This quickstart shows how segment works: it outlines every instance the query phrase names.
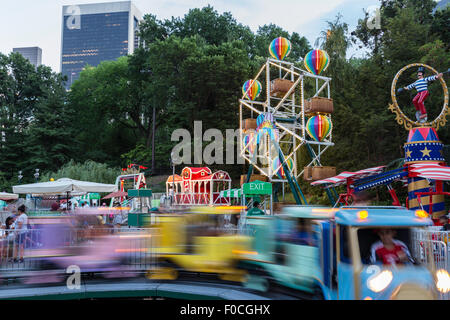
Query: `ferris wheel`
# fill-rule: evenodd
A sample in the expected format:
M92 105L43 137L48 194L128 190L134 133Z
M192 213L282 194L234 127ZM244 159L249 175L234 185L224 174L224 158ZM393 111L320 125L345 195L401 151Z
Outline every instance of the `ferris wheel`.
M273 40L269 47L269 51L272 57L267 59L254 78L245 82L242 89L243 95L240 101L240 136L241 140L240 154L250 165L251 170L255 169L262 175L266 176L270 182L288 182L291 186L299 189L297 180L309 168L321 165L320 157L329 147L333 146L331 114L333 110L330 88L331 78L319 75L328 67L329 58L326 52L319 49L313 50L307 54L304 60L305 71L292 63L283 60L289 55L291 47L289 40L280 37ZM300 148L306 148L308 152L310 161L305 168L299 168ZM300 190L300 196L304 198Z

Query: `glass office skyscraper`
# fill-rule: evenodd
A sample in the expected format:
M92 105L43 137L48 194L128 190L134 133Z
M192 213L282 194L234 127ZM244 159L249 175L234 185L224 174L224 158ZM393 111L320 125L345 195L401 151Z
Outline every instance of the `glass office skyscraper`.
M136 34L138 26L138 23L141 19L141 14L131 1L80 5L63 6L62 29L61 72L69 78L65 87L69 88L75 80L79 78L79 73L84 69L86 65L96 66L101 62L107 60L114 60L121 56L133 53L134 49L138 46Z
M13 52L17 52L21 54L25 58L29 60L31 64L32 64L36 67L40 66L42 63L42 49L38 47L23 47L19 48L13 48Z

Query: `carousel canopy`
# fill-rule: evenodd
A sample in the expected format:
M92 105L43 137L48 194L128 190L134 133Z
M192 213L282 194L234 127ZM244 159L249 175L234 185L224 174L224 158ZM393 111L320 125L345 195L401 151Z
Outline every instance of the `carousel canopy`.
M20 194L53 194L77 192L113 192L118 190L117 186L113 184L106 184L91 182L75 180L67 178L62 178L55 181L44 182L31 184L13 186L13 192Z

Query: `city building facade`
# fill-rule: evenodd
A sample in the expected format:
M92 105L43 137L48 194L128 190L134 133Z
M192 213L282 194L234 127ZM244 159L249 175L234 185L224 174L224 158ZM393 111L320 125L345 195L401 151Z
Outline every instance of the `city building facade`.
M15 53L19 53L25 58L29 60L31 64L32 64L36 67L40 66L42 63L42 49L39 47L22 47L18 48L13 48L13 52Z
M61 73L67 76L68 80L65 87L69 89L74 81L79 78L79 74L87 65L95 67L103 61L114 60L121 56L132 54L138 46L138 40L136 36L139 22L142 18L141 14L131 1L77 5L63 6L62 20L61 63Z

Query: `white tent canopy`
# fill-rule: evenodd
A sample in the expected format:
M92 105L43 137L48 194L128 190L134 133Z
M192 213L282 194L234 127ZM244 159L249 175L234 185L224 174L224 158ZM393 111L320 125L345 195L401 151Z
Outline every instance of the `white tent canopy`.
M33 197L37 197L54 196L66 196L67 194L67 192L63 192L59 193L50 193L52 194L44 193L34 193L30 195ZM71 191L73 192L69 192L71 197L75 197L82 196L87 194L87 192L79 192Z
M52 195L65 193L80 192L103 192L108 193L117 191L118 187L114 184L106 184L91 182L75 180L67 178L60 178L59 180L53 181L30 184L23 185L13 186L13 192L19 194L33 194Z
M17 200L19 196L17 195L19 194L10 193L0 192L0 200L8 201L9 200Z

